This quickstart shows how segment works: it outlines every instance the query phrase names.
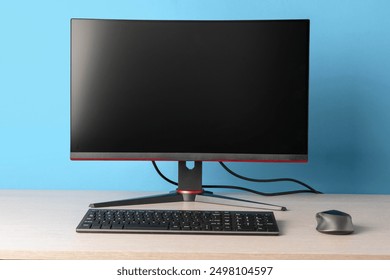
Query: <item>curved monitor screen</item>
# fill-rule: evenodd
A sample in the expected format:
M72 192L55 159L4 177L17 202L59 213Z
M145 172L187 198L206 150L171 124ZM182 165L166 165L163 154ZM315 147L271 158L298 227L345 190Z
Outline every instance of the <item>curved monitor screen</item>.
M105 20L85 19L71 19L71 159L211 160L274 161L306 161L308 149L308 85L309 63L309 20L202 21Z

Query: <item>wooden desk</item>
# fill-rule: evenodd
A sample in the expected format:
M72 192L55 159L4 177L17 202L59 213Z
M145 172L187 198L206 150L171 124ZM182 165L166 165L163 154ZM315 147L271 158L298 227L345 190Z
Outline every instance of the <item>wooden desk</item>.
M87 210L89 203L151 194L147 193L92 191L68 191L0 190L0 259L390 259L390 195L319 195L305 194L266 198L249 195L239 195L243 198L284 205L290 211L275 213L281 232L280 236L229 236L138 234L96 234L76 233L75 228ZM315 213L330 209L337 209L351 214L355 227L355 234L342 236L321 234L316 231ZM175 209L221 209L234 210L238 208L225 206L190 202L175 203L132 207L136 208Z

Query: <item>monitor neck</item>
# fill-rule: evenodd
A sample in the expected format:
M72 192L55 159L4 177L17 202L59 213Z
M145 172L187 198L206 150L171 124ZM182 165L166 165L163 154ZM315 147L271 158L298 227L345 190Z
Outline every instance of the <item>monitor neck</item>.
M202 161L195 161L192 168L188 166L186 161L178 161L178 187L176 192L183 195L189 195L189 196L203 193L202 182Z

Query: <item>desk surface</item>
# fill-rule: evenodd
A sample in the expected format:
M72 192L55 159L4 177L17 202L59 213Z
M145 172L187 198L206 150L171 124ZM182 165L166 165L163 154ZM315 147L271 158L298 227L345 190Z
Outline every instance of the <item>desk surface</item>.
M324 195L304 194L274 197L258 197L250 195L239 195L243 198L257 200L286 206L290 210L285 212L274 212L281 231L280 236L220 236L198 235L142 234L104 234L76 233L75 228L87 210L89 203L110 200L120 199L151 194L147 193L92 191L63 191L51 190L47 191L25 190L0 190L0 259L390 259L390 195ZM342 236L321 234L315 230L316 224L315 215L318 211L337 209L351 214L355 227L355 234ZM178 209L236 210L240 208L234 207L192 202L173 203L137 206L131 208Z

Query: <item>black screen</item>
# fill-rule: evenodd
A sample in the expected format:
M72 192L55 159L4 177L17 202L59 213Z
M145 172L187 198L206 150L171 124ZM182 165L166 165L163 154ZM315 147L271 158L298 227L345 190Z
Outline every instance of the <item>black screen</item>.
M108 158L192 160L306 160L308 148L308 83L309 61L309 20L243 21L148 21L71 19L71 154L73 158Z

